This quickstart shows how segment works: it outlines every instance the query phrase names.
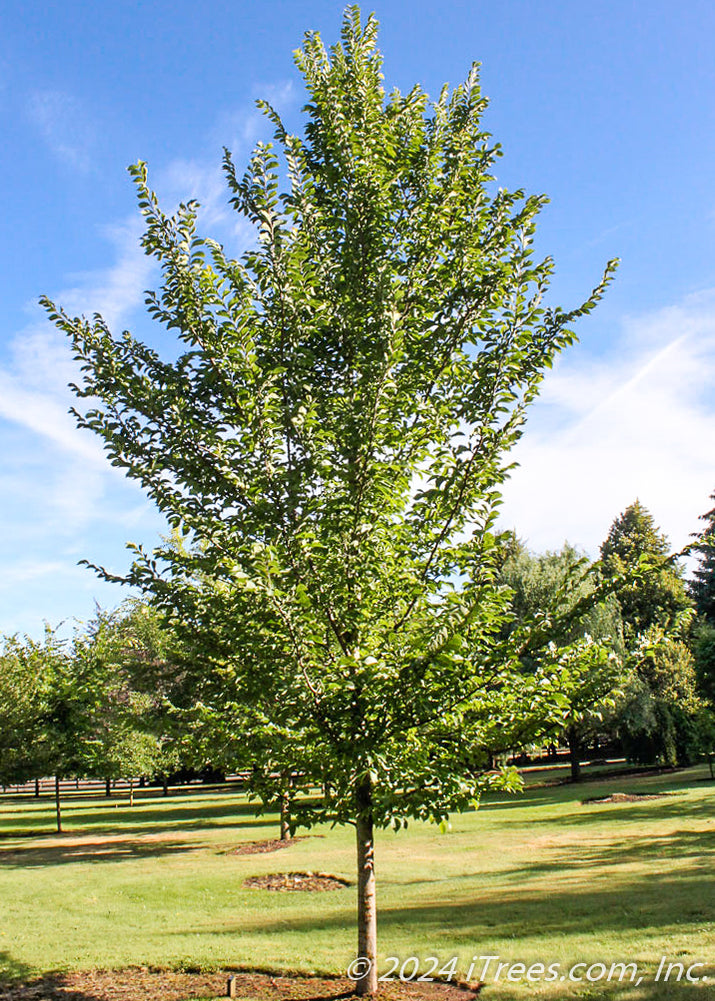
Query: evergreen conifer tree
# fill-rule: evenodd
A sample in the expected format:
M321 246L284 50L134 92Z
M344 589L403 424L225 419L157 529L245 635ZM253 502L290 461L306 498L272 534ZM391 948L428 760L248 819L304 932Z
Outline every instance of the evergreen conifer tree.
M616 577L634 572L640 564L653 564L652 572L638 576L618 589L617 594L621 609L625 633L628 639L644 633L650 628L657 625L666 628L671 626L680 612L686 609L689 605L681 570L667 560L669 546L667 538L656 526L653 516L640 501L636 499L613 523L600 549L605 577Z
M692 547L699 557L699 565L695 570L691 581L688 587L689 592L695 603L697 613L715 627L715 506L711 510L700 516L700 520L705 523L705 528L699 533L695 533L695 538L699 541ZM710 496L711 501L715 501L715 491Z

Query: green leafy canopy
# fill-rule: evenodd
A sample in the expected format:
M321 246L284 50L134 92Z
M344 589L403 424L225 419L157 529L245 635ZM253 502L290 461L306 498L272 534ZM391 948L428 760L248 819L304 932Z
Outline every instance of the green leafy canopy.
M340 43L327 52L317 34L309 33L296 57L309 95L303 136L290 135L271 106L260 103L275 130L274 143L259 143L242 176L227 151L223 164L232 206L255 227L256 245L238 261L196 229L197 204L189 201L170 217L161 210L142 162L130 168L146 224L143 246L162 266L162 285L146 298L150 314L184 344L179 358L170 362L128 333L114 337L101 318L71 318L45 299L51 317L67 332L82 368L77 421L101 436L112 462L138 481L189 543L136 552L128 580L154 593L185 630L225 691L250 705L251 727L294 737L287 756L306 775L331 767L331 814L342 820L355 816L354 784L369 775L375 822L400 824L407 816L442 816L477 795L480 781L468 771L468 749L483 742L490 727L514 725L539 697L539 678L523 681L501 633L506 597L495 582L494 519L510 450L521 434L525 412L555 355L574 340L571 324L596 306L616 264L582 305L568 312L542 304L554 264L533 258L532 239L543 198L495 188L493 172L500 150L480 123L486 105L475 65L464 83L431 102L418 86L405 94L383 90L376 20L348 7Z

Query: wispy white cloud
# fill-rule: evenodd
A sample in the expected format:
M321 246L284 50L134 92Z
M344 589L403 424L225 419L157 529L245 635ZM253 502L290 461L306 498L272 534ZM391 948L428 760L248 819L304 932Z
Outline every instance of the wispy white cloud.
M221 163L223 146L230 150L239 169L247 159L259 139L272 140L274 127L261 110L251 103L220 114L209 132L208 145L210 151L203 157L175 159L159 170L149 179L159 193L161 204L170 206L180 201L197 200L200 204L200 229L221 241L228 241L230 254L239 255L254 242L255 237L250 224L231 209L228 203L229 197ZM297 97L291 81L254 88L257 95L266 100L280 113L288 114L295 106Z
M649 508L676 548L686 544L715 484L715 290L708 290L667 309L624 321L621 335L607 357L596 360L581 346L572 350L548 376L524 437L514 453L520 464L506 488L502 523L514 528L536 549L558 547L564 539L585 545L594 555L612 520L638 497Z
M91 169L91 155L94 144L94 133L83 105L73 95L57 90L39 90L30 95L28 103L28 113L31 120L54 155L70 167L85 173Z
M47 439L65 452L82 458L86 463L106 465L101 449L97 443L78 432L74 420L67 412L69 397L65 400L52 393L42 393L25 388L14 373L0 370L0 416L24 427Z
M227 227L233 214L228 203L228 195L221 165L218 160L209 163L194 159L175 159L158 171L155 176L150 174L150 184L157 189L162 207L169 213L178 202L186 202L192 199L200 203L200 224L203 231L208 232L217 227L221 230Z
M227 111L219 115L210 133L211 142L219 147L227 147L237 157L245 154L251 150L259 139L271 139L275 128L255 103ZM295 108L298 96L292 80L255 86L253 90L255 98L266 101L282 116L287 115Z
M53 589L53 581L71 579L74 594L93 593L99 585L84 569L77 574L73 566L78 556L101 550L101 540L119 537L119 546L130 521L140 530L160 525L162 519L142 497L137 486L126 481L121 472L109 464L98 438L78 428L68 409L75 401L67 383L78 380L78 370L65 337L36 311L36 317L10 340L0 372L0 451L3 457L0 507L6 528L3 579L6 585L5 614L25 623L27 616L57 618L56 606L63 607L63 586ZM70 314L101 311L113 328L127 322L142 301L152 266L137 244L141 226L132 221L105 230L116 257L111 267L74 276L74 283L57 294L56 299ZM36 600L29 595L44 595Z
M5 562L0 580L0 634L7 635L26 632L35 637L42 635L45 624L49 624L62 638L70 636L80 620L91 618L96 602L110 609L128 595L129 591L118 591L115 586L102 582L84 567L71 561L56 559L29 558ZM66 596L71 596L71 601L66 601Z
M6 331L0 363L0 511L5 527L0 612L0 633L26 628L36 633L45 617L53 622L76 615L86 616L95 596L111 607L124 595L74 563L83 556L122 572L131 560L122 548L129 537L149 545L167 526L140 489L109 464L97 438L77 428L67 409L75 402L67 384L77 380L78 372L66 339L34 309L27 325L10 337ZM239 255L255 240L249 224L230 209L221 164L221 146L232 147L239 168L259 137L271 137L272 127L252 104L220 117L195 157L150 165L150 181L167 213L180 201L195 198L202 204L198 230L225 243L230 254ZM47 290L69 315L101 313L114 333L128 326L144 337L144 290L155 284L155 265L139 246L143 225L139 214L103 228L112 259L110 266L66 276L64 287ZM75 171L91 171L97 136L84 105L67 93L39 89L26 100L26 112L52 153ZM260 90L282 113L290 113L295 100L290 84Z
M98 441L76 427L74 419L67 411L74 400L67 384L79 377L66 338L47 321L36 319L10 341L8 362L0 368L0 416L33 432L51 442L65 453L96 469L110 470ZM75 284L57 294L57 300L70 315L100 311L111 327L120 325L142 300L144 289L149 279L152 265L138 246L139 227L133 221L107 229L107 236L115 248L116 262L108 268L75 276Z
M19 584L56 574L65 569L64 564L58 561L38 561L24 560L5 567L0 584L0 590L13 589Z
M141 218L137 214L119 223L102 227L102 232L114 250L115 260L108 268L71 275L72 285L57 293L56 300L70 314L89 314L100 313L111 329L127 322L127 318L135 309L143 305L144 293L156 268L153 262L144 252L140 245L143 226Z
M72 514L73 523L89 516L103 495L103 477L120 475L108 465L99 441L78 430L67 410L74 400L67 386L79 376L65 338L47 322L35 320L10 340L7 363L0 365L0 417L22 427L59 449L71 465L69 473L54 478L53 507ZM118 330L143 303L144 289L150 284L155 265L140 247L143 220L137 215L103 229L116 257L111 267L70 275L71 282L53 296L69 315L101 313L111 329ZM163 204L196 197L202 204L201 227L215 235L232 237L230 252L240 253L253 240L247 226L228 209L225 181L218 161L174 159L157 172L156 183ZM30 115L55 153L77 168L86 166L91 137L81 105L69 95L55 91L37 91L29 100ZM237 154L244 156L266 125L262 114L252 104L220 119L214 130L222 133L224 144L238 145ZM289 108L294 100L291 83L264 88L264 94L280 109ZM143 516L134 504L128 523Z

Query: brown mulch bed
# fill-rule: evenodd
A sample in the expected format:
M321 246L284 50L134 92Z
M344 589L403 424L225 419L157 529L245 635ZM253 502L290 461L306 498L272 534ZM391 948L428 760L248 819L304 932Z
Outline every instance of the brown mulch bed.
M293 844L306 839L309 836L298 836L287 840L275 839L242 843L235 848L228 851L227 854L232 855L248 855L273 852L290 847Z
M308 891L329 891L342 889L350 885L349 881L326 873L310 872L286 872L282 873L273 873L250 877L245 880L243 886L281 892Z
M49 974L25 984L0 984L0 1001L185 1001L192 998L218 998L226 996L229 972L204 974L198 973L158 972L141 968L119 971L92 971L62 974ZM258 1001L333 1001L353 995L354 983L345 978L272 976L268 974L236 973L236 997ZM456 983L430 982L402 982L397 980L380 984L379 1001L468 1001L479 991Z
M661 798L674 794L670 793L622 793L618 792L605 797L594 797L582 800L583 805L616 803L637 802Z

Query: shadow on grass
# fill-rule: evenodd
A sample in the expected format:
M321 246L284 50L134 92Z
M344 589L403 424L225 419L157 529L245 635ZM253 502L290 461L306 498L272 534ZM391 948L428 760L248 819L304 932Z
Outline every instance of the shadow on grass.
M254 805L242 803L212 804L178 804L163 808L148 806L140 801L132 808L127 803L113 804L101 809L88 809L74 804L66 806L63 812L63 824L67 833L77 836L81 835L122 833L131 834L145 834L160 833L172 828L183 830L216 829L226 827L278 827L278 817L267 814L261 817L256 816ZM47 829L41 829L39 818L32 817L33 828L28 831L28 826L4 828L0 819L0 840L51 835L55 816L45 811ZM14 825L18 825L18 819L16 815L10 820Z
M557 878L547 893L543 889L480 885L477 889L460 885L461 878L450 880L442 888L441 899L396 907L387 904L380 907L379 922L382 934L401 936L409 928L428 946L446 939L470 948L484 939L505 934L511 940L581 936L590 939L600 932L627 933L639 929L685 926L715 920L715 891L700 867L693 866L672 876L662 870L647 878L614 876L611 887L600 880L597 888L571 889L560 885ZM183 934L201 935L268 934L284 929L286 919L294 931L305 933L342 930L352 922L353 895L345 895L339 901L331 899L319 913L293 915L281 910L279 923L257 903L252 916L244 914L238 923L208 929L186 929Z
M522 860L513 868L503 868L498 871L498 879L521 882L541 875L568 876L590 869L590 878L597 880L605 878L618 879L617 866L652 862L655 874L648 879L657 879L663 874L664 864L667 860L697 859L692 871L699 872L703 879L712 879L715 874L715 833L707 830L695 831L684 830L656 836L639 835L602 845L594 844L572 844L538 845L539 857L532 861ZM406 886L430 884L436 886L446 883L443 875L436 874L429 877L399 880L399 885ZM478 878L479 874L475 873L450 877L450 885L461 880ZM715 898L715 889L708 888L707 893Z
M553 805L555 809L566 806L572 808L572 812L546 813L527 817L529 826L544 825L552 826L556 820L562 827L587 826L602 822L635 823L674 818L711 818L715 812L715 798L705 797L696 801L686 800L678 793L686 791L675 789L672 793L667 792L661 797L646 800L615 803L583 803L578 793L569 798L555 800L553 796L544 795L538 799L531 795L522 799L520 803L502 802L492 805L491 809L506 810L517 805L526 810L531 806ZM655 795L651 788L638 788L634 786L616 790L622 792ZM604 798L615 790L609 788L604 794ZM517 822L524 822L521 817Z
M6 951L0 949L0 988L3 982L13 981L26 978L33 972L27 965L15 959ZM0 996L2 996L1 990Z
M73 843L39 846L7 850L0 850L0 868L11 868L24 869L71 863L96 863L119 862L128 859L136 859L185 854L210 847L206 845L167 840L155 841L120 839L93 843Z
M49 973L39 977L35 976L31 979L10 960L5 953L0 953L0 997L5 1001L107 1001L108 997L107 992L68 986L68 978L60 973ZM153 1001L158 996L158 992L146 994L147 1001ZM141 1001L141 995L132 995L132 1001ZM117 981L121 984L121 973L117 973Z
M511 872L514 876L523 878L546 873L565 873L588 868L601 868L611 870L615 879L614 867L624 864L652 862L656 868L653 879L663 872L663 864L667 860L698 859L697 867L704 877L715 875L715 839L713 831L678 831L660 836L637 836L602 846L581 845L576 855L572 846L558 846L540 849L547 857L531 862L524 862ZM593 876L597 878L602 874L595 872Z
M149 807L140 801L133 807L129 807L126 803L116 807L112 805L106 809L83 810L66 814L70 820L88 826L96 827L104 825L127 830L156 826L165 829L168 825L186 827L219 826L223 821L239 818L248 818L242 823L278 823L277 820L262 820L256 817L255 806L243 803L211 804L195 804L186 803L162 809Z
M715 799L703 799L696 802L686 801L676 796L659 798L642 803L636 801L610 804L578 804L578 811L558 818L558 824L569 827L604 822L616 822L626 824L635 824L670 819L711 819L715 813ZM549 823L553 823L554 818L550 818Z
M599 804L594 802L584 803L586 799L591 800L617 793L652 796L656 798L642 802L655 803L658 799L682 801L683 797L691 788L703 793L703 784L696 780L691 783L676 785L644 785L637 782L623 782L589 786L579 785L563 787L544 787L510 795L507 799L503 792L498 799L484 797L478 810L491 812L497 810L526 809L533 807L551 806L555 808L573 806L588 806L592 811L599 808ZM637 800L615 804L621 809L640 805Z
M689 983L684 979L679 982L674 979L667 983L662 982L657 984L645 978L643 982L639 987L623 984L615 984L593 985L592 992L582 997L591 997L594 1001L601 999L611 1001L695 1001L712 1001L712 972L707 983L697 984ZM601 993L595 993L600 987ZM677 974L674 970L673 977Z
M62 976L50 974L27 983L15 983L4 988L0 980L0 996L5 1001L60 1001L106 1001L107 997L94 992L90 993L84 990L69 989L65 986Z

